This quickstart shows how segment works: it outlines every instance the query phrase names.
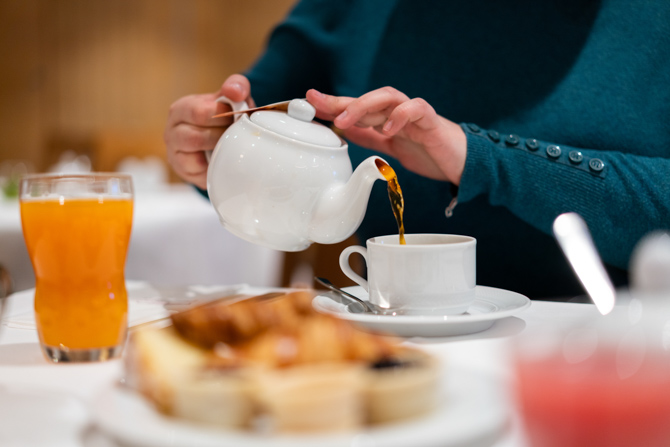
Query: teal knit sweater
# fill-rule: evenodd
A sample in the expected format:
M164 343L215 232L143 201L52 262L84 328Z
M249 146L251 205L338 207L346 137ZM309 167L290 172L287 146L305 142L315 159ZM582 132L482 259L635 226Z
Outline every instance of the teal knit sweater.
M636 243L649 231L670 227L670 0L539 1L533 0L450 1L402 0L306 0L299 3L272 35L266 52L248 73L258 105L303 96L309 87L338 95L356 96L388 84L413 97L424 97L440 115L463 125L468 137L467 159L453 216L445 218L445 209L452 199L450 184L420 177L392 162L405 195L406 231L411 233L428 232L468 234L477 238L477 284L511 289L535 298L571 297L583 293L550 233L552 222L561 213L574 210L586 219L600 253L617 285L626 284L629 258ZM377 183L359 233L361 239L397 232L384 185ZM349 146L354 166L372 153L364 148Z

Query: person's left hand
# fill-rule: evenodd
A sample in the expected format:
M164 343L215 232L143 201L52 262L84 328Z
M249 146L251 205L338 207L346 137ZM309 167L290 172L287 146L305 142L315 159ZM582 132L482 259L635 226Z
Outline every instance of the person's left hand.
M318 118L332 121L337 128L344 130L344 137L360 146L375 150L396 158L404 167L418 174L432 179L449 181L455 185L459 185L465 164L467 149L467 140L465 134L459 125L442 117L424 100L420 98L411 99L401 92L391 87L385 87L365 94L358 98L329 96L312 89L307 92L307 99L316 109Z

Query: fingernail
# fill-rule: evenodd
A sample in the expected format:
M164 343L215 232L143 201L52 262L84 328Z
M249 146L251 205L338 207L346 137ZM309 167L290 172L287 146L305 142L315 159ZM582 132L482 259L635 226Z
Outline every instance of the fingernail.
M315 89L312 89L313 94L318 97L320 98L324 98L325 96L325 94L324 94L319 91Z
M241 84L236 82L234 82L229 85L229 87L232 89L234 89L240 92L243 92L243 88Z
M333 120L333 123L338 127L342 128L343 124L343 120L345 120L348 114L347 110L345 110Z
M392 120L388 120L384 125L383 127L383 131L387 132L391 129L393 125L393 121Z

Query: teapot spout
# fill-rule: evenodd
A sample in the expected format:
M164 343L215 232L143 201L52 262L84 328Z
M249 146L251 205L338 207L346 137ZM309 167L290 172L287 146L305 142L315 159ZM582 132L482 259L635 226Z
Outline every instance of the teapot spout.
M324 244L331 244L343 241L353 234L359 227L365 215L370 194L373 185L376 180L386 180L377 166L376 160L386 161L376 156L371 156L362 162L355 170L346 183L339 183L325 190L322 194L317 204L310 228L310 239L314 242Z

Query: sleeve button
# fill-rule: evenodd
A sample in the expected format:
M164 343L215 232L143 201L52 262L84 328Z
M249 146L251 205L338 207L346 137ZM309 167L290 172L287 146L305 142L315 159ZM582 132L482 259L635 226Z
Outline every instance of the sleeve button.
M497 143L498 142L500 141L500 135L497 131L493 130L489 130L488 132L488 136L492 141Z
M594 158L589 161L589 167L592 171L596 172L600 172L604 169L604 165L605 166L603 161L597 158Z
M515 146L519 144L519 138L517 135L511 134L509 135L507 135L505 139L505 143L510 146Z
M581 152L579 151L574 150L568 153L569 161L575 164L580 164L583 160L583 156Z
M526 146L529 150L534 151L538 150L539 146L539 144L537 140L535 139L527 139L525 143Z
M481 129L480 128L480 127L475 124L469 123L471 124L467 124L467 126L471 131L475 133L479 133Z
M558 158L561 154L561 150L559 146L554 145L550 145L546 147L546 152L548 156L554 159Z

